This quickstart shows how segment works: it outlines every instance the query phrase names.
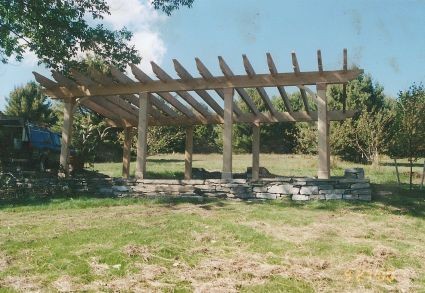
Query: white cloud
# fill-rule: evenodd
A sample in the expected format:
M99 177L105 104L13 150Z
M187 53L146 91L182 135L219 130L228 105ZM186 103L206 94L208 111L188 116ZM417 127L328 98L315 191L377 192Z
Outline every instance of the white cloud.
M148 1L144 0L107 0L110 7L111 15L105 16L104 21L112 26L113 29L121 29L122 27L126 27L133 32L133 37L132 42L139 51L143 60L140 65L141 69L145 71L149 74L152 74L150 63L151 60L161 65L164 56L166 52L166 48L165 44L156 28L160 23L166 20L165 16L158 13Z

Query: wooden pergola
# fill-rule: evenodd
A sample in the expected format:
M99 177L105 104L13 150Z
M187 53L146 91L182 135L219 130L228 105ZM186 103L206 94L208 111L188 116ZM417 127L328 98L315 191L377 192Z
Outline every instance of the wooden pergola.
M328 71L323 69L321 51L317 51L318 70L306 72L300 70L296 54L292 53L293 72L279 73L271 55L267 52L268 73L257 74L251 64L247 56L243 54L243 63L246 74L236 76L222 57L218 57L222 76L214 76L199 58L195 58L200 77L193 77L177 60L173 60L175 70L180 79L173 78L155 63L151 61L152 69L158 80L154 80L134 64L130 65L134 79L114 67L110 68L110 76L96 72L85 75L75 70L71 70L70 79L55 71L51 72L55 81L34 72L35 78L44 88L47 95L64 101L64 121L62 131L62 139L60 163L66 174L68 174L69 149L75 105L81 104L105 117L111 125L124 128L125 138L123 156L123 177L129 177L131 134L131 130L134 126L138 131L136 174L137 178L146 178L147 140L147 126L182 125L186 127L185 178L189 180L192 176L193 125L201 124L223 124L223 160L222 179L232 179L232 123L249 123L253 126L252 165L252 176L254 180L259 178L260 123L318 121L318 178L330 178L329 122L353 117L355 110L346 110L345 101L341 110L328 111L326 91L328 85L341 84L345 87L346 83L356 78L364 70L347 68L347 50L343 49L343 69ZM299 87L304 111L294 111L285 89L286 85ZM287 111L278 111L273 105L265 87L277 88ZM248 88L255 88L267 108L267 112L260 112L246 90ZM250 112L243 111L238 107L234 100L235 90ZM212 95L212 90L225 102L223 108ZM308 102L309 94L318 107L314 112ZM315 86L315 92L306 86Z

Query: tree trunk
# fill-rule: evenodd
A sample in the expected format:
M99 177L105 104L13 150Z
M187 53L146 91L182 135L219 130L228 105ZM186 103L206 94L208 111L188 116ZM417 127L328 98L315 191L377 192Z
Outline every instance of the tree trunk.
M410 161L410 190L412 190L412 186L413 172L413 161L412 159L408 160Z

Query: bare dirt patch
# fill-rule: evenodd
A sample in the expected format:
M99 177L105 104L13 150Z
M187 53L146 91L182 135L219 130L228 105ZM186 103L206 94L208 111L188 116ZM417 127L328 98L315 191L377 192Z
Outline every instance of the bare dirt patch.
M66 275L60 277L55 281L52 283L53 287L59 292L74 292L78 291L78 287L76 286L74 281L70 276Z
M123 248L123 253L130 257L141 257L143 261L149 261L152 257L151 249L147 246L131 244L129 244Z
M42 287L39 280L34 277L20 276L8 276L1 280L0 278L0 288L4 287L7 288L11 288L17 291L22 292L40 292L42 288Z

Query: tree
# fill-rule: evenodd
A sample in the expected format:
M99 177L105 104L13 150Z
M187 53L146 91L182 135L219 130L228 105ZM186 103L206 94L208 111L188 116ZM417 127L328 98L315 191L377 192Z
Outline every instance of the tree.
M356 79L348 83L346 95L347 109L354 109L359 111L357 115L351 119L340 122L332 122L330 140L332 153L340 156L344 159L359 162L371 162L376 161L379 157L379 152L385 151L384 142L387 133L381 128L388 124L390 119L388 110L391 103L390 99L386 98L383 92L383 87L379 84L374 82L371 76L363 74ZM332 86L328 91L329 109L342 109L342 103L344 96L341 86ZM372 153L368 150L375 150Z
M50 126L54 124L58 119L55 113L51 108L51 103L48 98L41 92L41 87L34 82L28 82L25 86L17 87L11 92L6 100L7 102L5 110L5 114L8 115L21 117L28 121L46 124Z
M393 138L390 153L393 157L401 157L408 158L410 165L410 189L412 189L413 163L419 158L425 156L425 87L421 84L419 85L413 84L408 90L400 92L397 99L396 111L396 115L392 130L392 136Z
M100 23L105 15L110 14L109 7L106 0L80 0L76 1L66 0L47 0L43 1L23 0L0 0L0 59L4 64L13 56L17 61L21 61L25 52L29 50L35 53L40 63L44 63L47 67L61 70L73 67L78 63L78 53L94 52L108 64L113 64L121 68L128 63L139 63L141 59L138 55L134 46L129 44L132 36L131 32L125 28L114 31L110 30ZM160 9L168 14L182 6L191 6L194 0L153 0L152 4L156 9Z

